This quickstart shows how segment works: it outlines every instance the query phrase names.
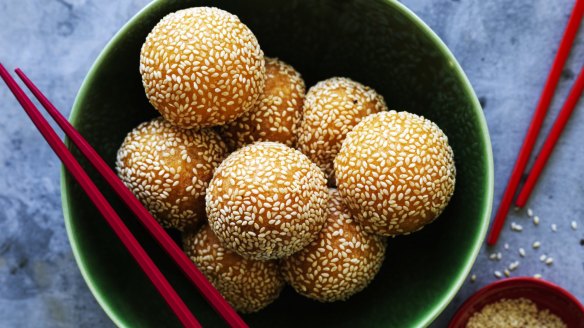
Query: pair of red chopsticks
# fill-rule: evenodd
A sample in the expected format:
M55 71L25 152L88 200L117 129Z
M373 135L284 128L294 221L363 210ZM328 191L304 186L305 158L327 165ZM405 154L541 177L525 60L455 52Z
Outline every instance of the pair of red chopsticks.
M0 63L0 75L17 99L37 128L71 174L79 184L150 280L180 321L186 327L202 327L145 251L77 161L40 112L4 67ZM248 327L235 311L175 243L171 238L89 144L62 115L20 69L16 69L16 73L66 134L118 195L126 204L150 233L177 264L210 304L223 318L232 327Z
M579 27L582 21L584 9L584 0L577 0L572 12L542 94L529 127L527 134L517 159L490 232L486 242L490 245L494 245L497 241L512 202L531 153L533 149L555 90ZM540 152L516 201L516 206L523 207L526 203L550 155L581 95L584 87L584 66L580 72Z

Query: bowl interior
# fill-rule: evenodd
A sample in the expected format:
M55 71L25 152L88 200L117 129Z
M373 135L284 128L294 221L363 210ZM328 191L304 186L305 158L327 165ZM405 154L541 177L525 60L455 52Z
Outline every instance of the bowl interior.
M384 96L390 108L414 112L435 121L446 133L454 150L457 169L456 192L448 208L437 221L416 234L391 240L382 270L368 288L345 302L323 304L303 298L287 287L276 302L260 312L243 316L253 326L334 326L338 327L375 326L409 327L426 325L446 306L461 285L474 260L484 236L490 212L493 187L492 157L487 129L478 101L457 62L436 35L414 15L396 1L299 0L277 1L257 0L189 1L167 0L152 3L131 20L112 40L94 65L80 91L72 112L71 121L113 168L117 149L128 131L157 114L146 99L138 70L140 48L148 32L165 14L185 7L206 5L219 7L235 14L255 32L266 55L278 57L291 64L302 73L309 87L319 80L335 76L346 76L373 87ZM82 273L99 302L118 325L147 327L178 326L178 322L135 263L70 176L65 173L63 177L64 212L71 242ZM204 326L221 326L222 322L120 202L102 182L104 193ZM93 174L92 170L82 159L82 164ZM94 180L101 180L93 173Z
M526 298L531 300L537 305L539 309L549 309L550 312L558 316L569 327L580 328L584 328L584 307L580 304L576 298L563 289L556 285L543 280L527 277L518 277L496 282L483 288L477 292L462 305L457 312L450 323L449 328L461 328L466 327L467 322L474 313L481 310L485 305L504 299Z

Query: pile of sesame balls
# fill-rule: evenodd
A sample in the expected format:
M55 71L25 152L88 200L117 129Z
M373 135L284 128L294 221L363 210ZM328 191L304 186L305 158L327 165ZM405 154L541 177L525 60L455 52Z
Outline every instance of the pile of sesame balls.
M335 77L319 82L307 90L300 73L282 60L265 57L254 34L237 16L216 8L195 7L168 14L150 32L141 50L139 67L147 99L162 116L139 125L128 134L118 152L116 164L118 176L164 227L182 230L185 252L234 308L241 312L255 312L273 302L287 283L301 295L323 302L343 301L365 288L379 271L385 256L387 237L412 233L430 223L444 210L454 192L455 170L452 150L445 135L436 124L418 115L388 110L384 98L371 88L348 78Z

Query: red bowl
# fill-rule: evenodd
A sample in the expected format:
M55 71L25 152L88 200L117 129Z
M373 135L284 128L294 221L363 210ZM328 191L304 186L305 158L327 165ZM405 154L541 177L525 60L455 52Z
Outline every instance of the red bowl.
M469 319L475 311L479 311L486 305L495 302L504 298L527 298L537 304L538 308L543 309L549 309L550 312L560 317L569 328L584 328L584 306L571 294L562 288L545 280L528 277L516 277L497 281L482 288L465 301L457 311L449 324L449 328L461 328L465 327Z

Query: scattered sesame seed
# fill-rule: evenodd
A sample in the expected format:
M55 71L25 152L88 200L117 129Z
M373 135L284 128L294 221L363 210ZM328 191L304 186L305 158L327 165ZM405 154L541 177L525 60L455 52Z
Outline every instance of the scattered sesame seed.
M504 249L507 250L509 249L509 244L507 243L504 244Z
M540 220L539 216L534 216L533 218L533 222L535 225L539 225L540 221Z
M520 263L519 261L515 261L515 262L510 263L509 267L508 267L510 271L513 271L518 268L518 267Z
M505 268L504 273L506 277L510 277L510 272L507 268L506 270Z
M501 260L502 258L502 254L503 253L499 252L497 254L497 260Z
M497 253L493 253L489 255L489 259L492 260L497 260Z
M544 254L542 254L539 258L540 261L543 262L546 260L547 256Z
M537 279L541 279L542 277L542 275L540 274L534 274L534 276L533 277Z
M475 274L472 274L470 281L472 283L474 283L476 281L477 277Z
M535 250L536 249L540 248L541 244L539 241L534 241L536 242L533 242L532 246Z
M571 227L573 230L577 230L578 225L576 221L572 221L571 223Z
M526 253L524 249L523 248L519 248L519 253L521 257L525 257L526 255Z
M502 278L502 273L499 271L494 271L493 273L496 278Z
M548 257L545 261L546 266L547 265L551 265L553 263L553 259L552 257Z
M527 215L530 217L532 217L534 214L532 209L530 208L528 208L527 211Z
M523 228L521 225L514 222L511 222L511 228L513 231L520 232L524 229Z
M551 230L554 232L558 231L557 230L557 225L555 224L551 224Z

